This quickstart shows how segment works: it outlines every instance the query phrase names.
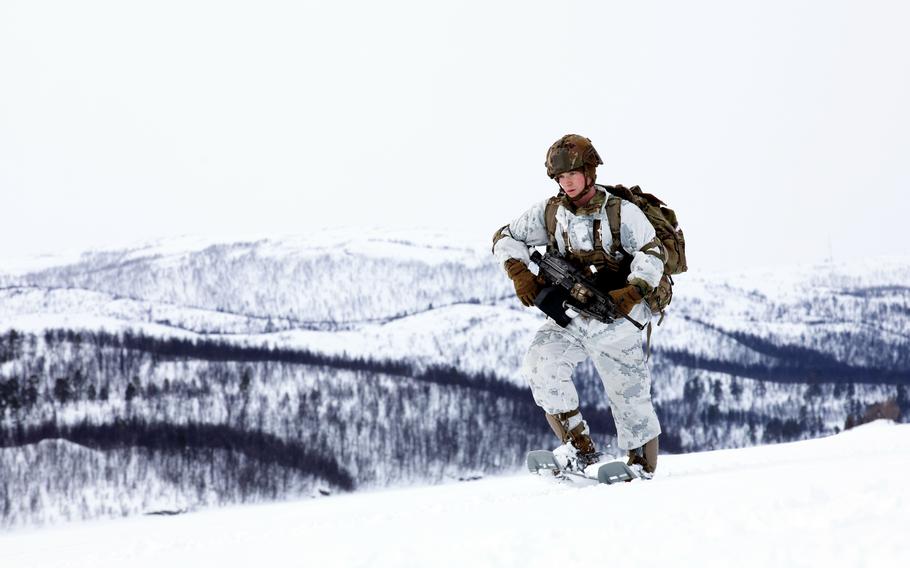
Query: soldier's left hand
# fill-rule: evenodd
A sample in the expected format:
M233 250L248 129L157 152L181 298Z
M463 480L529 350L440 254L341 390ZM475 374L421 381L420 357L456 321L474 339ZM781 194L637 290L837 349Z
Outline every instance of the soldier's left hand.
M633 285L628 286L608 292L608 293L615 303L618 310L627 315L635 305L643 299L641 292L637 286Z

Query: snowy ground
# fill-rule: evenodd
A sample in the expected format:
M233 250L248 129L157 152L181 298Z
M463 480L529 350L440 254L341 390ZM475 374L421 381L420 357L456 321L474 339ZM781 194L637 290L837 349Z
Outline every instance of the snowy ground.
M390 490L298 502L207 511L173 517L153 517L75 524L39 530L19 530L0 535L0 567L216 567L281 566L320 567L428 566L488 567L619 566L825 566L893 566L910 557L910 487L910 426L879 422L829 438L791 444L662 457L660 473L653 481L609 486L563 486L524 473L444 486Z

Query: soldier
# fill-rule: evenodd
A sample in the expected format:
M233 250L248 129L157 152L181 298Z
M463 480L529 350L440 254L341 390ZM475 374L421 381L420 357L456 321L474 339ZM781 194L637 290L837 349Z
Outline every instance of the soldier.
M595 276L598 288L610 294L619 309L643 325L649 321L652 311L642 299L659 284L664 270L664 248L647 218L635 204L609 195L603 186L595 185L597 166L603 163L589 139L573 134L563 136L549 148L546 159L547 175L559 184L558 196L539 202L495 233L493 252L513 282L517 296L525 306L531 307L542 285L529 268L529 247L544 245ZM651 381L642 346L642 331L622 317L608 324L579 314L564 329L549 318L537 332L523 361L522 372L529 384L536 404L544 410L548 423L563 445L553 451L566 467L581 469L600 459L589 429L579 410L579 398L571 377L577 365L590 356L603 382L618 432L618 446L629 452L629 465L642 477L650 478L656 470L660 427L651 399ZM605 249L603 243L620 243L619 250Z

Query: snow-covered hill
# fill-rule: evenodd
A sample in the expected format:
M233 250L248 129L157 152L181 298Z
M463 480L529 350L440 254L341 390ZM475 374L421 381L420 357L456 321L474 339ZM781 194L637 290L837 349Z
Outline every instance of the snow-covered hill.
M205 511L172 517L152 517L64 525L42 530L19 530L0 535L0 565L21 568L57 566L76 568L169 567L330 566L335 568L429 566L534 567L606 565L612 566L785 567L873 567L902 565L910 555L910 542L904 536L910 522L910 426L876 422L832 437L795 443L662 457L656 479L612 486L566 486L520 473L434 487L390 490L322 499Z

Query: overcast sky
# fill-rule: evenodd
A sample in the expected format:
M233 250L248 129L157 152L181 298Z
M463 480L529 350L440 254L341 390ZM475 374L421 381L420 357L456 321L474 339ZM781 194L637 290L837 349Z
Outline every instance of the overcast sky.
M907 236L910 142L910 7L902 1L476 2L345 2L183 0L0 1L0 256L106 246L189 233L235 236L302 233L326 226L428 227L456 231L474 242L488 242L495 230L556 189L542 165L547 147L560 136L573 131L590 137L606 163L597 171L600 183L639 184L676 208L687 236L690 266L714 269L910 252Z

